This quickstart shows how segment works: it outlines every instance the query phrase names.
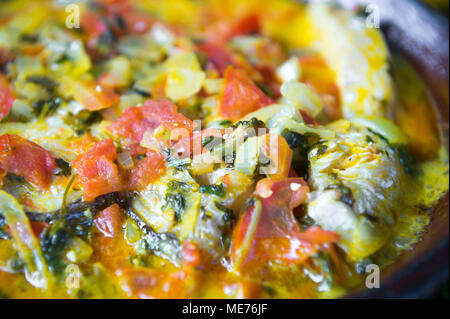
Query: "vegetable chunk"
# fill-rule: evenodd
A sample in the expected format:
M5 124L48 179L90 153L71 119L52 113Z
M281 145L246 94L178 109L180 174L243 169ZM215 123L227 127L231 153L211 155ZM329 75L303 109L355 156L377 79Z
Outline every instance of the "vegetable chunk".
M263 93L245 74L238 70L237 70L230 66L225 73L225 86L221 94L220 105L220 114L224 117L233 120L238 120L247 114L274 103L274 101Z
M293 209L305 201L309 188L302 178L291 178L281 180L265 179L260 181L257 186L254 199L250 201L249 205L234 230L231 251L234 270L240 272L256 274L266 265L270 262L285 264L300 264L306 261L309 257L320 249L338 240L339 236L334 233L325 231L317 227L313 227L302 233L298 224L293 215Z
M72 162L72 166L76 169L78 176L78 180L83 186L83 196L86 201L92 201L98 196L122 190L124 187L124 182L118 167L114 162L117 158L117 152L112 139L107 139L99 142L89 149L87 153L80 156Z
M0 137L0 169L23 177L38 188L43 190L49 188L53 176L53 172L57 167L57 166L53 158L49 152L40 146L17 135L6 134L1 136Z

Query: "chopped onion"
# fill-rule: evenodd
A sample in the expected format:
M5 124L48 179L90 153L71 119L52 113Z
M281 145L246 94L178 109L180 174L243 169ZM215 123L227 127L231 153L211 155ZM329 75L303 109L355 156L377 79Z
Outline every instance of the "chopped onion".
M126 151L118 154L118 161L121 166L127 169L129 169L133 167L134 165L133 159L130 153L131 152Z
M114 121L118 118L117 114L115 112L112 108L108 108L100 111L101 114L104 120L113 122Z
M160 147L160 144L158 140L153 136L153 132L151 130L147 130L144 134L140 144L142 147L150 149L150 150L159 151Z
M291 57L290 59L285 62L277 69L277 73L278 77L282 80L283 84L284 82L293 81L299 81L301 78L301 65L298 58L296 57Z
M383 117L377 116L362 116L358 117L351 118L351 122L356 125L365 127L370 129L381 135L387 139L390 143L395 144L404 144L408 143L408 138L402 130L391 121Z
M224 80L222 79L206 79L204 83L204 87L206 92L211 95L219 93L224 83Z
M322 111L323 107L323 103L321 99L314 91L304 84L296 81L288 81L281 86L281 92L283 96L286 103L293 105L298 108L305 111L314 118Z
M38 240L34 234L28 219L21 206L14 197L0 189L0 211L5 218L10 229L15 245L18 250L21 257L24 261L26 266L26 270L25 274L28 281L35 287L45 289L49 288L53 280L49 271Z
M196 175L200 175L213 172L215 164L221 162L217 157L213 155L209 152L206 152L195 156L194 157L191 163L191 172Z

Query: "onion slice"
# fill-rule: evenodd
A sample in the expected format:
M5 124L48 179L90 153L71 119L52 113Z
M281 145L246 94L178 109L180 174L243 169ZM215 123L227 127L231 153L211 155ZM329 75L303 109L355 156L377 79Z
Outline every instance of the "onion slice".
M25 274L28 281L35 287L45 289L49 288L52 281L51 275L49 271L38 240L34 234L25 213L20 205L13 196L1 190L0 191L0 210L6 220L11 232L12 237L20 255L26 264L26 269Z

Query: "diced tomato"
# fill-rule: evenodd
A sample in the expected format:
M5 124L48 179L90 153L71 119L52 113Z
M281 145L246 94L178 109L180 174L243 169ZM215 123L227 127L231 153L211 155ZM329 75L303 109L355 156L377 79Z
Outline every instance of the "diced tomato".
M320 56L314 54L312 55L304 55L299 57L299 60L302 66L302 81L317 93L322 99L324 106L324 111L330 121L338 119L342 117L342 112L340 102L340 92L335 79L335 75L329 67L324 59Z
M128 187L128 189L135 190L140 190L144 189L151 183L155 181L161 177L165 173L166 169L166 162L163 156L159 153L152 151L148 151L147 156L138 162L136 166L131 169Z
M117 135L128 139L136 143L140 143L143 137L144 133L148 130L154 130L159 126L159 122L155 119L151 118L147 118L144 116L143 107L128 107L123 113L117 120L108 127L108 130Z
M158 119L159 123L163 126L169 131L180 128L184 128L191 132L193 131L194 127L193 122L182 114L177 112L177 108L175 104L166 99L161 101L149 100L146 101L144 107L144 114L146 118L154 118Z
M112 238L119 235L122 226L123 216L119 204L113 204L113 205L105 209L98 214L95 219L94 222L98 230L106 237Z
M324 107L324 111L330 120L336 120L342 118L342 111L340 101L340 92L338 87L335 82L328 81L309 79L305 79L304 83L317 93L323 102Z
M194 242L188 240L186 241L185 241L182 248L181 257L183 265L186 266L195 267L199 266L202 262L201 252L199 248Z
M148 100L143 107L131 107L125 110L124 112L108 129L115 134L126 138L134 142L139 143L141 142L144 134L147 130L153 130L162 125L169 131L176 129L186 129L189 134L193 131L193 122L180 113L178 113L176 105L168 100L155 101L153 100Z
M114 204L99 213L94 221L97 231L92 233L93 260L101 262L105 267L114 271L120 267L130 267L130 262L128 256L132 253L133 249L127 242L122 233L122 223L124 219L124 216L118 204Z
M14 102L14 98L12 93L9 87L9 83L5 76L3 76L0 72L0 120L1 120L7 116Z
M46 230L50 227L48 223L42 222L31 222L30 224L33 231L33 232L37 238L40 238L40 235Z
M85 108L91 111L95 111L107 108L113 105L119 98L112 88L105 87L96 82L92 81L84 81L75 79L71 79L67 78L64 83L65 89L67 89L77 102L78 102Z
M51 226L47 223L43 222L30 222L30 225L34 235L38 238L40 238L41 234ZM10 228L7 224L5 228L5 229L8 234L12 236L12 233Z
M154 23L154 19L145 14L143 14L136 12L125 12L121 14L122 19L123 19L128 33L141 34L145 34L150 30Z
M258 14L252 13L248 14L244 14L241 16L230 21L219 21L211 26L206 30L206 38L208 42L212 42L225 44L232 38L236 36L252 34L260 32L260 19Z
M285 139L279 135L275 133L271 133L265 135L261 137L261 149L263 154L266 158L270 159L270 165L266 167L266 174L269 174L273 178L284 178L288 177L291 165L292 157L293 153Z
M281 83L278 78L275 66L273 64L269 63L260 63L255 66L261 75L263 80L262 82L267 88L270 94L270 96L276 99L281 97Z
M212 65L219 71L220 75L225 74L227 67L231 65L236 65L236 61L234 60L233 56L227 49L224 45L219 44L212 42L205 42L198 45L197 49L205 54Z
M273 104L275 102L263 93L244 73L229 66L225 73L225 85L221 93L220 102L220 114L224 117L233 120L238 120L247 114L266 106Z
M124 187L124 182L117 166L114 162L117 157L117 152L112 139L108 139L100 141L96 144L86 153L79 156L73 161L72 166L76 169L78 176L78 181L83 185L83 196L86 201L92 201L98 196L122 190Z
M82 14L80 21L82 29L89 39L93 39L97 38L107 31L108 27L106 23L99 15L92 11L87 11Z
M0 169L21 176L40 189L47 189L52 181L53 171L57 167L53 158L49 152L40 146L17 135L6 134L1 136L0 137Z
M244 35L255 34L260 32L260 18L258 14L256 13L252 13L244 15L237 20L233 26L232 31L233 36L240 35Z
M88 134L84 134L83 136L75 138L70 142L70 146L71 148L77 156L85 153L94 145L96 144L97 140L92 135Z
M132 11L133 7L132 3L128 0L95 0L95 1L98 5L102 6L106 14L110 16L121 14Z
M290 178L286 179L265 179L259 182L255 193L256 197L253 204L244 212L234 231L231 249L231 255L235 270L252 274L257 274L269 261L284 264L300 264L306 261L312 254L334 242L339 238L336 234L328 232L316 227L311 228L304 232L300 230L299 226L293 215L293 209L305 201L309 188L302 178Z
M122 288L128 293L130 297L136 297L144 299L175 299L186 298L188 295L188 279L186 274L183 270L174 272L156 269L145 268L143 269L124 269L117 272Z
M207 138L215 139L213 138L222 139L225 133L225 130L217 128L211 128L200 131L194 131L192 135L181 138L177 143L172 146L172 149L176 151L174 154L179 156L179 158L187 157L192 155L194 156L202 154L210 151L211 145L208 144L212 142L210 142L203 145ZM229 131L232 132L232 129Z
M318 122L306 112L302 110L300 110L300 112L305 123L309 125L312 125L317 126L322 125Z

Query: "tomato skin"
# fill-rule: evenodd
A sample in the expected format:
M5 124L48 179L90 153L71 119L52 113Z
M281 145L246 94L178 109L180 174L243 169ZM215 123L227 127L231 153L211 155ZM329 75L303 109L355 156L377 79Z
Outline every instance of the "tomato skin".
M0 76L0 121L7 116L14 102L14 98L12 93L9 87L9 83L5 76L4 77L1 73Z
M182 262L184 266L195 267L197 267L201 265L202 261L201 253L199 247L193 242L188 240L183 243L183 245L181 255Z
M121 16L124 21L127 31L127 32L137 34L144 34L148 32L154 24L154 20L147 16L148 15L137 13L139 12L124 12Z
M123 215L120 208L118 204L113 204L99 213L95 219L94 222L98 230L106 237L112 238L116 236L120 233L123 219Z
M86 153L79 156L72 162L72 166L76 169L78 176L78 181L83 187L83 196L86 201L92 201L98 196L122 190L124 186L122 175L114 161L117 157L117 152L112 139L106 139L99 142L89 149Z
M272 99L267 96L255 85L251 79L247 77L244 73L229 66L225 73L225 85L221 93L219 111L221 116L233 120L238 120L247 114L274 103Z
M31 227L33 231L33 232L37 238L40 238L41 234L51 226L47 223L43 222L30 222Z
M0 136L0 169L23 177L29 182L33 184L42 190L47 189L51 184L53 173L57 166L53 158L49 152L40 146L17 135L3 134L5 135Z
M129 245L124 237L122 229L122 224L125 218L118 204L114 204L100 212L95 219L94 222L96 229L92 234L93 260L94 262L98 261L102 263L104 267L113 271L121 267L130 267L131 264L128 257L133 253L133 248Z
M177 111L177 106L170 101L165 99L160 101L151 100L147 100L144 106L140 107L129 107L124 112L117 120L107 128L113 133L128 139L133 142L137 143L141 142L145 132L148 130L154 130L161 125L165 127L169 131L177 129L185 129L189 135L193 130L193 122Z
M259 15L255 13L246 13L237 18L236 18L231 21L219 21L211 26L206 31L206 40L209 42L220 43L224 44L236 36L252 34L258 33L260 30L260 22Z
M265 179L258 182L255 193L261 205L250 205L241 217L234 231L231 249L231 256L234 264L235 270L257 276L268 262L278 262L286 265L303 263L313 254L327 245L337 241L339 236L333 233L314 227L302 232L293 214L293 209L306 200L309 188L302 178L288 178L286 179Z
M169 131L179 128L184 128L191 132L193 131L194 126L193 122L182 114L177 112L177 108L175 104L167 99L160 100L162 101L148 100L146 101L144 107L144 116L147 118L154 118L158 119L159 123L165 127Z
M198 45L197 49L205 54L212 65L214 67L219 71L220 75L224 75L229 65L236 65L236 62L231 53L227 49L224 45L212 42L205 42Z
M76 79L72 79L66 78L64 84L65 89L69 90L73 96L75 100L81 104L86 109L91 111L95 111L103 109L108 108L114 104L120 97L115 93L113 88L103 86L95 81L85 81Z
M148 130L153 130L157 128L160 124L154 119L145 117L142 107L130 107L125 110L121 116L108 127L108 130L117 135L128 139L136 143L140 143L143 137L144 133Z
M289 176L291 165L293 153L285 139L281 136L275 133L270 133L261 137L262 147L262 151L265 156L269 159L271 164L267 169L267 173L265 174L270 174L271 178L285 178Z
M132 168L130 174L128 186L127 188L131 190L142 190L146 188L149 184L155 181L161 177L166 171L166 162L163 156L159 153L152 151L148 151L146 157L138 162L135 167Z
M83 31L87 35L89 39L94 39L100 36L105 32L107 31L108 27L105 21L103 21L101 17L97 14L91 11L87 11L82 14L80 23Z

